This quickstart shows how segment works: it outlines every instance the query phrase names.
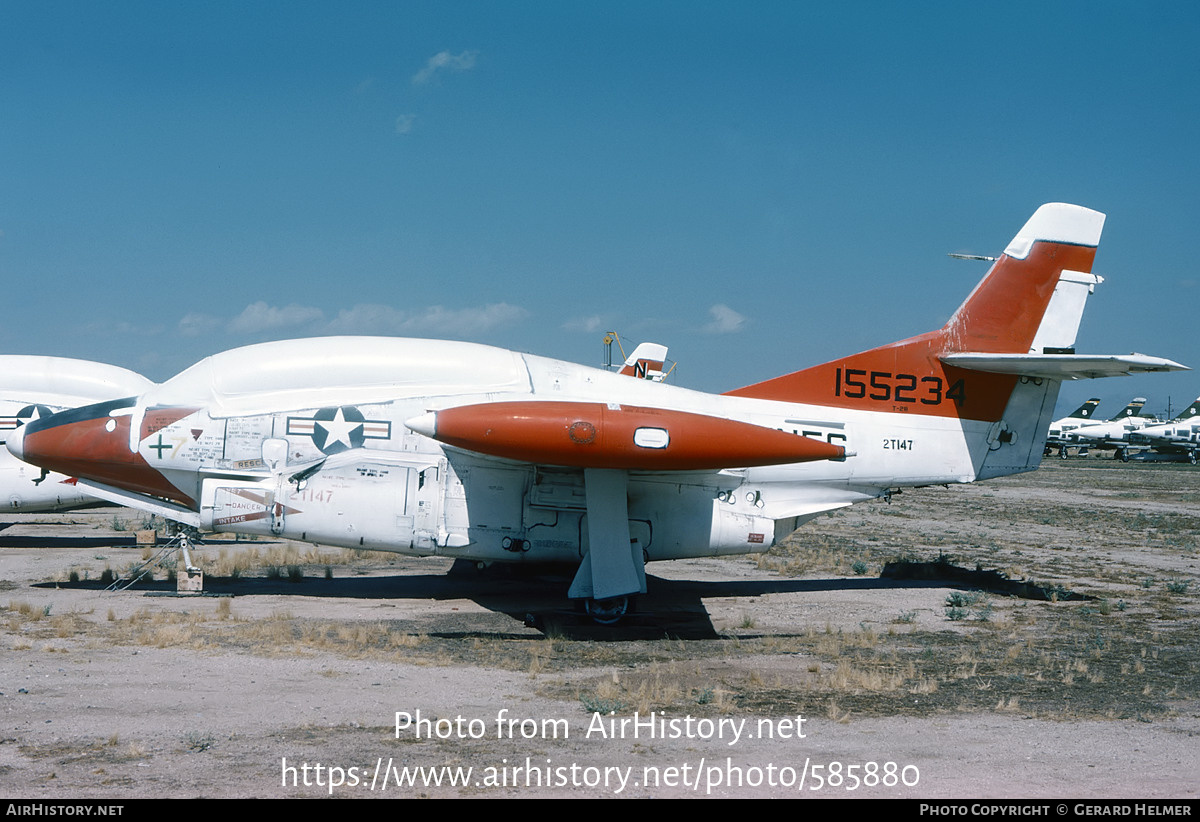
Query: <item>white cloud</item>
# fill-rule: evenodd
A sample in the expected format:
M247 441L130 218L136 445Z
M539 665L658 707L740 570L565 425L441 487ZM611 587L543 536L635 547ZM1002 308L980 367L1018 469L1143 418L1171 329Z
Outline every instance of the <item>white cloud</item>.
M412 131L416 121L416 115L412 114L403 114L397 116L395 122L395 134L407 134Z
M102 336L108 338L115 336L122 337L147 337L160 335L166 330L163 324L157 323L123 320L99 320L85 324L81 327L81 331L86 334Z
M410 319L409 326L414 330L437 330L444 332L448 329L455 334L463 335L514 324L527 318L530 314L526 309L505 303L495 303L476 308L446 309L440 305L427 308Z
M293 326L318 323L324 320L323 312L318 308L293 304L282 307L269 306L265 301L259 301L246 307L243 312L228 323L228 330L233 333L253 333L266 330L271 330Z
M708 311L714 319L703 328L706 333L719 334L735 333L741 329L746 320L744 316L723 304L715 304Z
M412 77L412 84L417 85L422 85L427 83L440 71L444 69L454 71L465 71L474 67L478 51L464 51L457 55L453 55L448 51L442 51L430 58L424 67Z
M189 313L179 320L178 327L179 333L186 337L195 337L215 330L220 326L222 321L214 316L201 313Z
M598 315L574 318L563 323L561 327L563 330L590 333L596 333L602 330L605 324L602 318Z
M525 320L530 315L526 309L505 303L496 303L482 306L457 309L448 309L442 306L433 306L409 312L378 304L362 304L341 311L329 324L328 330L332 333L353 333L400 334L433 333L454 336L469 336Z
M361 304L349 309L342 309L328 324L328 331L337 334L379 334L396 333L402 325L405 318L403 313L389 306L376 304Z
M422 336L426 335L470 339L491 330L525 321L531 313L522 307L502 302L463 308L433 306L406 311L382 304L360 304L341 310L331 319L320 308L296 304L275 306L261 300L247 306L241 313L227 321L202 313L189 313L178 321L178 334L185 337L197 337L217 332L223 327L226 333L242 335L273 335L277 332L302 334L306 336L329 334Z
M156 336L163 333L165 329L163 325L158 323L150 324L138 322L121 321L116 323L115 328L115 333L121 336Z

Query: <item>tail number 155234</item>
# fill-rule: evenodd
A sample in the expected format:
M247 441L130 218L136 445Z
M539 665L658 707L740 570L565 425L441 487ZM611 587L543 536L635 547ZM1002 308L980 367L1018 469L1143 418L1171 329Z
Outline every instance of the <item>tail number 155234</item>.
M881 402L906 403L918 403L926 405L939 405L948 400L955 402L960 408L965 398L964 380L958 379L947 388L944 380L938 376L918 376L910 374L885 372L839 367L835 373L835 396L850 398L864 398Z

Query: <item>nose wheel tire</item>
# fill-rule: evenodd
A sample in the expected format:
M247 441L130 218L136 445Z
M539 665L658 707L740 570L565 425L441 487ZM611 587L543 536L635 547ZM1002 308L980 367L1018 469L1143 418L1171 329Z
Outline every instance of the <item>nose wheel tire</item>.
M623 596L601 600L593 599L586 600L585 607L586 611L593 621L599 624L606 625L616 624L625 616L629 608L629 597Z

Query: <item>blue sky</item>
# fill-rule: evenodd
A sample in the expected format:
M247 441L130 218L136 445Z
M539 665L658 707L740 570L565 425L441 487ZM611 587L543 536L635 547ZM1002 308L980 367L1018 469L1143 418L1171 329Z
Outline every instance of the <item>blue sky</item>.
M604 330L670 345L678 384L719 392L940 326L983 274L985 264L951 260L947 251L996 254L1043 201L1077 202L1109 214L1095 269L1107 279L1090 302L1077 347L1093 353L1140 351L1200 366L1195 327L1198 280L1192 247L1199 225L1200 7L1192 3L831 3L75 2L0 2L0 276L8 292L0 350L107 360L161 380L216 351L270 339L348 332L467 339L598 365ZM1067 384L1059 408L1099 395L1104 416L1140 392L1156 410L1200 395L1200 377L1187 373Z

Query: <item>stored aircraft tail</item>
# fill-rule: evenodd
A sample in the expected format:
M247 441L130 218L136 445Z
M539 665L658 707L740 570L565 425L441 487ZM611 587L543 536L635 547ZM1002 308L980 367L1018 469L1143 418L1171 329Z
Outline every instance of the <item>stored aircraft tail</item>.
M1127 418L1141 415L1141 411L1147 401L1145 397L1136 397L1130 401L1128 405L1109 419L1110 422L1116 422L1121 421Z
M1200 415L1200 398L1198 398L1172 420L1172 422L1180 422L1189 421Z
M662 381L666 375L664 371L668 348L660 344L644 342L637 346L627 358L618 373L628 376L656 381Z
M1091 419L1094 415L1094 411L1101 401L1099 398L1090 398L1078 408L1074 411L1067 415L1067 419Z
M1167 360L1139 355L1076 355L1075 339L1087 298L1102 279L1090 273L1105 218L1100 212L1069 204L1053 203L1040 206L942 329L728 392L732 395L871 411L916 413L992 422L1000 420L1018 378L1064 380L1184 368Z
M1015 236L978 285L941 329L728 392L732 395L873 412L955 418L961 421L970 446L987 457L979 462L979 477L994 476L1037 467L1061 380L1179 369L1178 363L1140 355L1077 355L1073 346L1087 298L1102 279L1090 273L1105 219L1104 214L1075 205L1052 203L1041 206Z

